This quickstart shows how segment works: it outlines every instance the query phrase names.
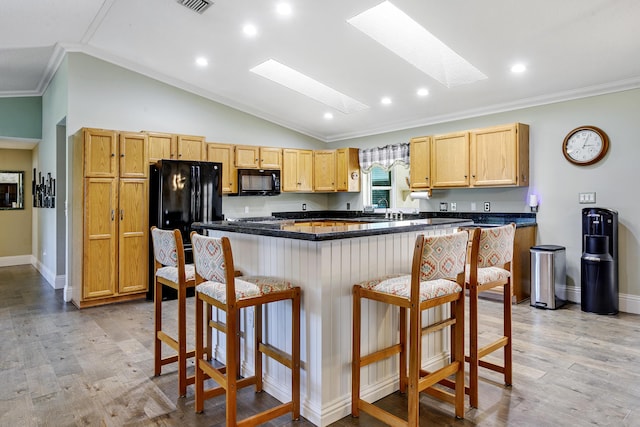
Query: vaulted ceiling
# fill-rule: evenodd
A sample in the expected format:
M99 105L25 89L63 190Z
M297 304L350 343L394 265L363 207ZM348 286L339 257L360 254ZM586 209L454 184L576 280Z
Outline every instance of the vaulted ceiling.
M0 3L0 97L41 95L66 51L83 52L326 141L377 133L624 89L640 87L640 2L636 0L551 0L529 1L497 0L392 0L390 2L488 77L473 83L447 87L346 22L351 18L379 4L383 0L286 0L292 11L287 17L275 13L279 0L217 0L200 15L174 0L25 0ZM271 58L369 107L348 114L248 71ZM254 25L258 32L250 38L242 32L246 22ZM517 62L526 65L526 71L514 74L510 67ZM209 64L204 68L195 64L196 57L205 57ZM417 96L418 88L428 88L427 96ZM381 104L382 97L390 98L391 104ZM330 111L333 119L323 117Z

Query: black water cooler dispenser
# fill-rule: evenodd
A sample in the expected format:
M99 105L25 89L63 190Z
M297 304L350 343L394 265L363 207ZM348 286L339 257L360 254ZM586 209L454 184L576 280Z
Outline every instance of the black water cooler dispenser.
M619 309L618 284L618 213L614 210L603 208L584 208L582 212L582 235L583 239L581 265L581 307L582 311L600 314L617 314Z

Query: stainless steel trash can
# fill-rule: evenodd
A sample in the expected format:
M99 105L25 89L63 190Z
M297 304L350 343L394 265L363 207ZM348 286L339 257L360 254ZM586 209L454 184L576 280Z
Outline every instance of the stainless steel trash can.
M555 309L561 307L567 301L566 292L566 248L562 246L552 245L539 245L530 248L531 260L531 288L530 305L538 308Z

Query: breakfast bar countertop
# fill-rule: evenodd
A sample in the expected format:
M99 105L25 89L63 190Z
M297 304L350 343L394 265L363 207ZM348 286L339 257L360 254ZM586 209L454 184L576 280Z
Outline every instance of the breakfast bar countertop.
M462 218L414 218L399 220L392 220L381 217L333 218L296 219L272 217L263 218L246 218L235 220L230 220L206 222L197 222L191 225L194 230L214 230L230 232L314 241L321 241L407 232L434 229L473 225L473 220ZM323 224L317 223L313 225L314 221L323 221ZM330 225L332 221L336 221L334 225Z

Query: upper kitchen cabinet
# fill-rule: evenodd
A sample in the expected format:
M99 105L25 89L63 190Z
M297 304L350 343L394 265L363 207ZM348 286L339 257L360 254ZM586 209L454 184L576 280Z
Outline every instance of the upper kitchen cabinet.
M222 188L223 194L235 194L238 192L237 181L237 170L234 164L234 146L229 144L207 143L207 160L211 162L217 162L222 163Z
M176 159L177 155L177 135L154 132L146 132L148 137L149 153L149 163L155 163L162 159Z
M116 154L118 147L118 135L115 131L96 129L82 129L83 139L84 165L84 177L107 178L113 178L117 176L118 161L116 161Z
M313 192L313 150L287 149L283 149L282 177L282 192Z
M201 161L206 157L205 144L205 138L198 136L177 135L177 160L184 160Z
M235 147L235 165L237 168L264 169L281 169L282 165L282 149L278 148L253 146L243 146L239 145Z
M358 154L358 149L354 148L342 148L336 150L336 187L337 191L354 192L359 192L361 184L359 159Z
M336 150L316 150L313 154L313 163L314 172L313 176L314 180L314 191L321 192L330 192L336 190Z
M433 136L431 146L431 187L436 188L465 187L469 186L469 154L470 138L468 132L458 132L449 134Z
M505 186L529 186L529 125L516 123L471 131L471 143L470 158L471 180L470 185L474 187Z
M414 190L422 190L431 188L430 179L430 147L431 139L428 135L421 137L415 137L410 140L410 188Z
M144 179L148 177L149 172L148 159L148 135L141 133L121 132L119 135L119 176L125 178L140 178Z

